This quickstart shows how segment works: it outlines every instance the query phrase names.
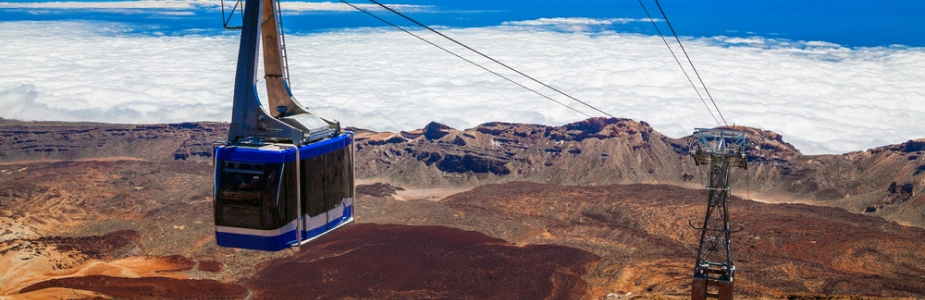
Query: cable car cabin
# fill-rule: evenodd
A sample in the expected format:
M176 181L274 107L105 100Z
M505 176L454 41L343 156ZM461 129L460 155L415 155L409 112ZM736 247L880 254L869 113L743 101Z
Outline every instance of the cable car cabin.
M242 4L241 38L236 69L233 104L227 142L219 142L214 149L215 168L214 189L214 214L216 241L219 246L271 251L276 251L307 242L353 221L354 177L354 153L353 132L342 133L339 121L324 118L308 110L291 93L285 42L283 37L279 2L274 0L238 2L232 12ZM260 101L257 89L258 67L261 45L263 49L263 78L266 85L267 99Z
M298 147L298 154L293 144L226 144L215 147L215 197L214 214L216 229L216 241L219 246L271 251L276 251L307 242L353 221L354 177L353 157L354 153L353 134L348 132L335 137Z

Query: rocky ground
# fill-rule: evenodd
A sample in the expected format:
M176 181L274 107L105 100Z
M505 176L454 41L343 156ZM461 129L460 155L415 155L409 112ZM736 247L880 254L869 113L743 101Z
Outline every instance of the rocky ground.
M598 259L596 255L574 248L555 245L539 245L517 246L475 231L466 231L440 226L381 225L367 223L354 225L318 241L292 256L266 263L253 278L246 280L243 284L254 291L259 298L270 299L298 298L301 294L321 299L410 299L576 299L585 295L588 285L581 277Z
M687 138L674 139L660 135L643 122L619 119L593 119L557 127L493 122L461 131L434 123L413 131L388 134L358 130L358 223L296 250L271 253L215 247L211 221L211 141L224 138L224 124L120 125L0 121L0 296L25 299L46 298L298 298L273 287L300 285L318 295L343 298L512 298L616 298L628 295L658 298L686 295L697 239L687 220L702 218L706 197L697 187L704 176L686 155ZM749 158L749 171L737 171L734 192L774 204L733 199L730 206L734 221L746 228L734 236L738 297L809 298L849 295L869 297L925 297L923 246L925 141L919 140L841 155L804 156L772 132L744 128L757 143ZM294 272L311 280L296 281L280 274Z
M458 130L434 122L418 130L398 133L374 132L358 129L358 174L363 177L408 188L423 187L468 186L515 181L579 185L632 184L667 184L697 188L705 184L705 167L697 167L688 154L691 137L671 138L654 131L647 123L624 119L591 118L580 122L558 126L499 123L487 123L470 129ZM735 127L745 132L752 143L747 153L748 170L733 170L731 183L734 193L775 202L801 202L845 208L850 211L884 217L889 220L925 228L925 139L911 140L904 143L837 155L803 155L779 134L754 128Z
M664 185L567 186L521 182L487 185L438 201L398 201L388 198L371 198L361 203L363 209L368 209L364 222L416 225L439 225L479 231L518 245L555 244L581 249L602 257L583 277L589 283L589 296L593 299L611 294L634 294L685 295L689 291L692 263L700 234L688 226L688 220L702 219L706 197L703 191ZM781 298L802 293L904 297L925 297L925 230L891 223L880 218L853 213L837 208L799 204L770 204L731 198L730 211L734 223L745 229L733 235L733 250L737 264L736 293L741 296Z
M428 188L469 188L488 183L519 181L579 185L658 183L700 188L705 178L703 168L695 166L688 154L690 137L671 138L658 133L645 122L613 118L593 118L560 126L501 123L488 123L462 130L431 122L420 129L391 133L352 128L357 134L357 177L374 182L394 183L407 189ZM803 155L779 134L754 128L735 127L746 132L752 144L748 153L749 169L732 172L733 193L773 202L800 202L839 207L925 228L925 139L912 140L899 144L836 155ZM34 122L0 120L0 173L16 171L3 165L28 161L137 159L151 161L211 161L211 142L224 139L227 133L227 123L194 123L151 125L123 125L88 123ZM10 196L0 191L0 199Z
M302 259L317 260L315 248L305 247L302 252L287 251L272 253L215 247L211 222L210 181L211 165L200 162L113 160L70 162L33 162L6 165L15 171L0 174L0 186L9 195L1 205L0 218L11 224L19 224L22 230L5 229L0 246L0 287L0 295L37 298L66 296L92 298L102 295L120 298L241 298L250 292L264 299L279 299L270 286L281 283L274 280L274 259L289 257L298 264ZM532 294L567 295L572 298L583 293L587 284L578 277L595 258L592 254L566 247L525 248L510 246L503 241L480 234L443 228L365 227L343 230L359 236L316 244L347 243L343 246L364 248L344 258L367 260L354 266L353 275L363 272L364 265L398 254L427 255L436 260L428 263L433 270L454 271L444 275L454 277L464 272L476 282L497 282L497 286L477 294L495 293L508 284L542 282L541 277L557 281L555 287L545 286ZM391 195L399 189L382 183L358 187L359 192L378 196ZM470 263L474 257L496 257L484 263L497 264L501 273L483 272L484 264ZM401 297L404 286L384 285L375 295ZM523 274L530 270L534 277L508 276L506 272L517 268ZM402 265L417 258L405 257L390 263ZM397 237L405 241L391 246L381 244ZM371 261L372 253L393 253ZM407 274L406 282L415 282L419 275ZM545 272L536 267L541 261L549 266ZM351 295L336 289L327 295ZM442 259L454 255L464 262ZM466 246L472 247L465 254L456 252ZM424 290L417 296L437 295ZM359 285L355 289L367 291L369 286ZM335 279L355 281L351 276ZM382 269L390 277L399 276ZM212 293L216 288L227 293ZM394 233L382 236L383 230ZM564 275L560 268L571 270ZM370 283L380 277L369 277Z

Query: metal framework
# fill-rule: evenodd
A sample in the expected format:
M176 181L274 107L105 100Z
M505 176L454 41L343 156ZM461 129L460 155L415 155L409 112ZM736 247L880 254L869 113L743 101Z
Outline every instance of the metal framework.
M325 119L311 112L291 95L286 49L281 26L280 7L277 0L267 0L237 1L231 6L229 15L224 15L225 4L223 0L223 23L226 28L241 30L241 42L238 55L231 125L229 129L228 141L234 143L259 142L282 143L298 145L307 144L340 134L340 125L337 121ZM264 104L257 98L258 58L262 46L267 98ZM228 23L237 10L241 15L241 26L233 26Z
M701 232L700 242L693 274L691 297L695 300L710 298L733 299L734 276L735 270L730 241L731 233L738 231L730 228L727 204L729 171L731 166L747 169L745 153L746 137L744 132L726 129L706 129L698 128L694 135L696 142L691 148L691 154L697 165L710 165L709 185L705 187L709 194L706 214L701 227L690 225Z
M238 25L232 25L231 22L232 16L234 16L236 11L240 10L243 11L243 0L234 1L234 5L230 7L227 16L226 13L226 9L225 0L221 0L220 3L221 8L223 17L223 27L226 29L239 30L243 28L242 26Z

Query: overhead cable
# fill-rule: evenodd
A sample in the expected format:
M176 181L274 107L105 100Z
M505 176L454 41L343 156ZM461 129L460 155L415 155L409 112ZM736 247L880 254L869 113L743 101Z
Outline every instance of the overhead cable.
M368 0L371 2L392 12L393 13L406 19L461 46L494 62L521 75L554 91L571 99L597 111L614 119L614 116L595 107L568 94L536 79L522 72L472 48L446 35L395 10L374 0Z
M590 118L591 116L585 113L541 93L535 90L521 84L503 75L493 71L475 62L465 58L451 51L417 35L405 29L356 6L344 0L338 0L352 7L357 10L377 19L410 35L416 38L442 50L482 69L490 73L500 77L512 83L530 91L538 95L576 112Z
M638 0L644 11L652 24L670 52L686 77L693 88L704 105L718 125L722 125L716 117L713 111L705 101L695 84L693 82L689 75L672 49L652 17L643 3L642 0Z
M725 119L702 79L685 49L669 20L667 16L658 1L659 0L654 0L671 31L687 59L704 89L706 93L716 109L721 118L726 126L728 126L728 121L727 123Z

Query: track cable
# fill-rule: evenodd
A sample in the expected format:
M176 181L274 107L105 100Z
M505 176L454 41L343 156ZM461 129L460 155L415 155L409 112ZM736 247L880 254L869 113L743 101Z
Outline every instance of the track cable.
M368 0L371 2L381 7L438 35L481 56L518 74L558 93L566 97L611 118L615 118L613 115L585 102L543 82L516 69L475 49L436 30L408 16L374 0ZM340 0L341 2L345 2L344 0Z
M654 20L651 16L649 12L643 3L642 0L638 0L639 3L649 19L652 24L675 60L696 93L712 117L718 125L722 125L721 124L699 91L699 90L693 82L686 70L681 63L679 59L669 44Z
M422 37L419 36L397 25L354 5L344 0L339 0L339 1L348 5L355 9L381 21L406 33L437 48L478 67L488 72L504 79L514 84L530 91L538 95L576 112L589 118L593 117L568 105L543 94L535 90L521 84L501 74L491 70L473 61L463 57Z
M720 118L718 119L683 66L680 60L655 22L642 0L638 0L645 13L693 88L713 119L721 126L728 123L711 94L673 27L663 8L657 0L653 0L657 5L671 32L683 53ZM368 0L371 2L394 14L403 18L460 46L489 60L522 76L568 98L614 119L613 115L568 94L512 67L459 41L448 36L443 33L375 0ZM491 70L446 48L440 46L395 24L384 19L345 0L338 0L353 8L385 23L437 48L525 89L587 117L591 116L549 96L515 81L497 72Z
M694 72L704 89L707 95L713 104L714 107L725 125L728 126L728 123L725 119L708 89L685 49L676 32L670 22L668 18L658 0L654 0L673 35L678 43L684 54L691 66Z

